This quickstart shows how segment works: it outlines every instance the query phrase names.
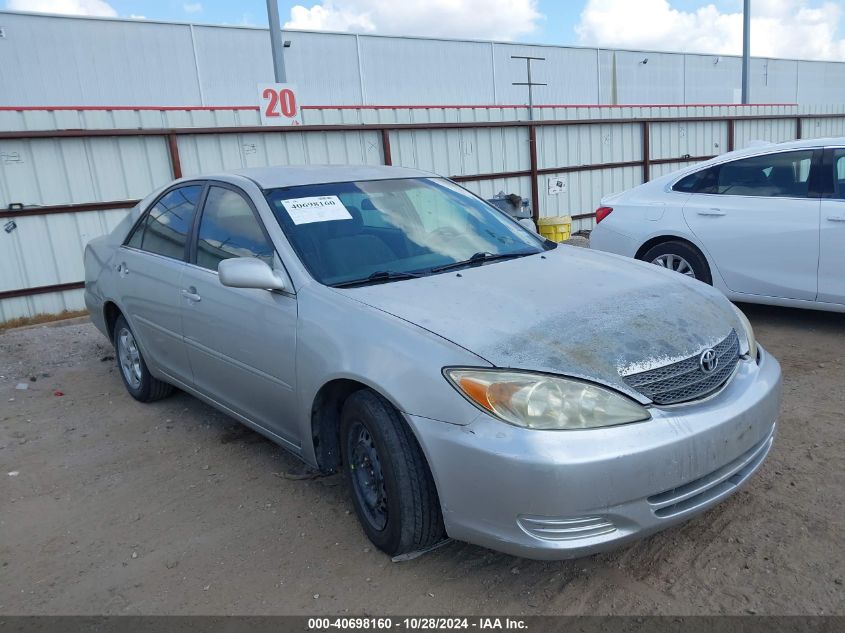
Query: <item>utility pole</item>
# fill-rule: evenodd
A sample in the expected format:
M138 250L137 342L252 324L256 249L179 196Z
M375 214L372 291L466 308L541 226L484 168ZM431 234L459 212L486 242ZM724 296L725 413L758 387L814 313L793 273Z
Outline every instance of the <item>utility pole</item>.
M277 0L267 0L267 10L269 25L272 55L273 59L275 83L286 83L286 75L283 50L286 45L282 41L281 27Z
M528 86L528 92L529 120L533 120L533 86L543 86L547 85L546 83L532 82L531 65L531 61L545 61L545 58L541 57L511 55L511 59L522 59L526 60L527 74L527 82L512 82L512 85L523 85Z
M743 45L742 68L742 84L741 88L742 92L741 96L742 104L748 104L750 99L749 88L750 62L750 0L743 0Z

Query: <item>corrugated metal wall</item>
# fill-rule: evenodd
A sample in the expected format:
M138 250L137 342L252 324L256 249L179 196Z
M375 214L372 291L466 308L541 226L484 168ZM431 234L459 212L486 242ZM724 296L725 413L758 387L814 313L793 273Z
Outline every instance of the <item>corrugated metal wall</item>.
M804 138L845 133L845 107L803 108L780 106L620 107L539 108L538 119L584 121L580 123L536 126L539 207L543 216L591 213L602 196L635 186L643 180L643 119L712 118L712 120L649 122L650 172L652 178L689 164L690 159L725 152L728 144L728 124L723 117L752 116L778 117L734 121L735 147L740 148L752 140L778 141L795 137L799 115ZM172 179L167 137L155 134L147 136L114 136L0 140L0 210L15 202L27 205L61 205L138 199ZM524 122L513 126L433 129L393 129L388 132L393 164L416 167L449 176L470 177L463 185L486 198L502 191L531 196L529 127ZM249 166L306 163L382 164L385 160L380 130L280 131L271 128L261 131L177 135L183 175ZM82 248L88 240L111 230L127 212L124 208L14 218L16 229L0 233L0 292L82 281ZM96 111L0 111L0 129L24 131L75 129L149 129L237 127L258 126L258 110L137 109ZM303 112L304 124L385 124L514 121L527 115L523 108L460 108L308 109ZM0 320L83 308L81 290L0 299ZM548 180L564 180L562 193L548 194ZM575 222L575 229L591 227L591 218Z
M549 85L536 88L536 103L594 104L683 103L736 103L740 86L740 61L737 57L581 48L470 41L291 31L283 34L293 45L284 52L289 80L300 87L302 102L316 105L413 104L473 105L526 103L526 89L511 83L525 80L525 63L510 56L527 54L547 58L534 64L535 80ZM103 19L0 12L6 35L0 47L0 105L213 105L254 104L257 84L273 80L268 30L248 27L177 24L138 20ZM812 104L845 102L845 63L757 59L751 65L751 100L760 103L791 103Z

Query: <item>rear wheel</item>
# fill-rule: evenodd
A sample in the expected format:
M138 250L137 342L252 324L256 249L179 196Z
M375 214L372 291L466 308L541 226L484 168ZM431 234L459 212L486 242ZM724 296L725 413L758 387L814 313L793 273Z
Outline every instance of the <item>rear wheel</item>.
M174 388L170 385L153 377L148 370L142 354L132 331L122 314L116 320L113 335L118 368L122 379L127 390L133 398L142 402L151 402L165 397L171 394Z
M676 241L669 241L657 245L648 250L640 259L699 280L712 286L712 278L710 270L704 255L695 247L684 242Z
M368 538L380 549L392 556L420 550L435 544L445 536L439 501L431 473L415 437L394 408L380 396L368 390L361 390L351 395L344 404L341 419L341 447L343 461L356 513Z

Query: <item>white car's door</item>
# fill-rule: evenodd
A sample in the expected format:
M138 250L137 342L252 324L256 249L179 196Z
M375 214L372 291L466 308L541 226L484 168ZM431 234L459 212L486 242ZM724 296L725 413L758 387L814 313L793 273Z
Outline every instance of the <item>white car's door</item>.
M686 177L675 185L675 189L692 193L684 207L684 217L688 225L704 246L729 290L744 294L807 300L815 300L817 293L817 274L819 262L819 228L820 200L814 186L810 187L811 177L819 168L821 151L799 150L764 154L716 165Z
M832 170L832 195L822 199L821 206L821 221L818 301L845 305L845 148L832 148L826 158L824 170Z

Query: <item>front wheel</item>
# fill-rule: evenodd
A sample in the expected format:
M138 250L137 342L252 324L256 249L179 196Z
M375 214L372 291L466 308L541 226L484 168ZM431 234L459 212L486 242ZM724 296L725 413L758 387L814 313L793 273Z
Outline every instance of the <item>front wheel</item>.
M712 286L712 276L706 258L697 248L684 242L676 241L669 241L657 245L648 250L640 259L693 278Z
M368 390L361 390L351 395L344 404L341 419L341 448L343 461L356 513L365 532L374 545L391 556L412 552L437 544L445 535L439 501L433 479L423 454L413 434L394 408L380 396Z
M121 377L127 390L134 399L143 402L151 402L165 397L171 394L173 390L172 386L153 377L150 373L132 330L122 315L116 319L113 334L113 339L116 352L116 358Z

